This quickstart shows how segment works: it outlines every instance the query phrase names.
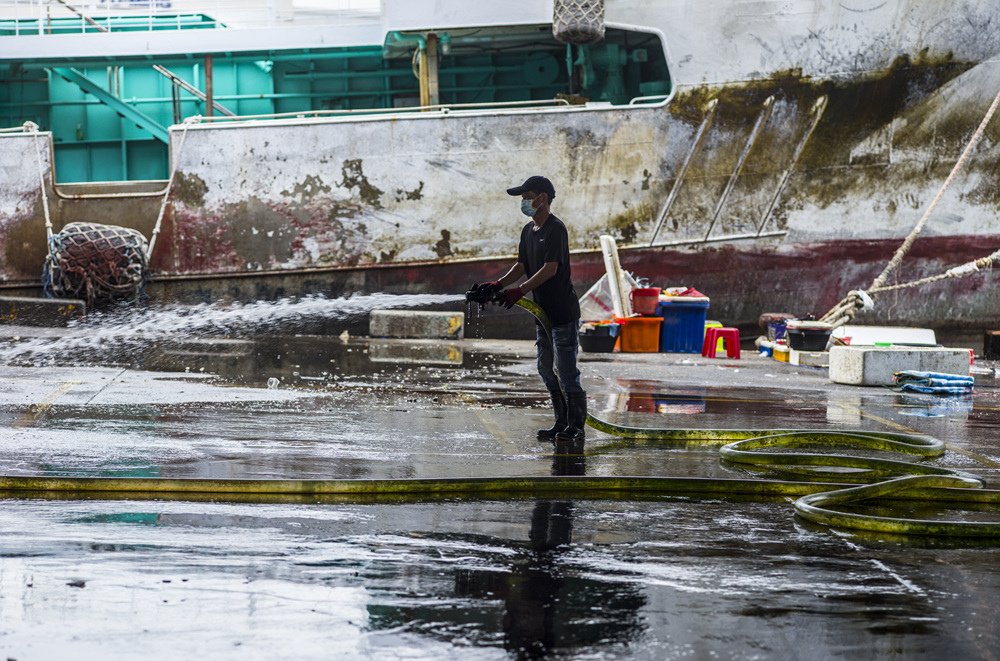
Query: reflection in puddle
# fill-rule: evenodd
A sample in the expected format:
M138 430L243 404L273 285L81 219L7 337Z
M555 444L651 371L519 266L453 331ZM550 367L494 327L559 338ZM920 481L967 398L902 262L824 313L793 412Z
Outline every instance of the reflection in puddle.
M541 658L727 658L749 649L765 658L786 658L791 631L797 641L809 641L815 657L895 656L937 658L944 654L978 659L997 643L996 617L989 601L999 587L994 548L927 548L897 541L868 540L863 549L827 531L797 524L775 505L725 499L714 506L675 498L630 502L555 499L528 501L435 502L392 505L248 505L217 503L140 503L94 501L71 504L24 500L0 510L0 601L6 617L0 639L5 650L37 650L39 658L61 658L56 649L76 649L85 640L88 650L119 658L141 649L146 658L190 656L207 649L213 659L270 657L279 644L284 657L347 658ZM109 616L129 624L115 627Z
M445 552L459 546L466 566L455 567L451 583L441 579L439 567L422 565L407 573L407 592L397 592L394 598L369 606L370 624L375 629L417 632L436 639L453 641L457 637L482 646L498 641L517 659L542 658L559 651L625 647L638 638L646 626L640 611L648 604L641 585L582 571L573 538L576 503L569 501L538 500L532 507L527 541L504 541L474 536L422 537L421 544L429 543ZM587 465L581 444L557 446L551 469L552 475L585 475ZM384 579L390 569L369 567L367 575ZM489 553L489 561L483 564L482 551ZM496 552L497 543L503 544L505 553ZM485 567L468 566L477 562Z
M283 386L316 388L348 378L371 378L376 381L392 378L400 382L418 383L459 368L487 376L510 361L490 353L469 351L459 342L424 340L397 340L358 338L343 339L325 336L276 336L234 341L196 340L153 345L133 366L159 371L200 372L216 375L224 382L236 385L260 386L273 377Z
M920 398L903 395L898 396L895 404L900 415L922 417L966 417L973 409L973 396L969 395L932 396L932 398Z
M965 421L975 408L972 395L960 396L912 395L903 394L887 397L881 393L869 396L852 393L837 393L828 397L826 421L833 426L857 428L861 426L866 418L878 420L886 416L896 415L929 418L946 418Z
M621 412L688 415L706 413L706 401L703 395L685 392L681 393L654 393L631 390L627 392L613 392L604 397L595 397L601 405L600 410L604 412Z
M455 366L461 366L464 358L462 346L456 342L446 342L434 340L405 340L389 341L373 339L369 340L368 353L371 362Z

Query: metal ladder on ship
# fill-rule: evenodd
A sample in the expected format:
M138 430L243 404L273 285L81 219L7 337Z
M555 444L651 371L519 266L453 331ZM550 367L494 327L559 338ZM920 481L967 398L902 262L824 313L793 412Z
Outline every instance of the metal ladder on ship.
M765 99L725 186L714 207L711 219L703 237L656 243L657 239L682 188L690 165L699 151L718 111L718 99L714 98L706 104L704 116L674 179L672 187L657 217L654 228L647 247L668 247L786 236L788 230L765 230L798 162L826 109L828 97L824 95L817 98L808 112L809 121L780 177L776 187L759 219L754 223L755 231L746 233L711 236L743 171L749 156L772 115L774 100L773 94Z

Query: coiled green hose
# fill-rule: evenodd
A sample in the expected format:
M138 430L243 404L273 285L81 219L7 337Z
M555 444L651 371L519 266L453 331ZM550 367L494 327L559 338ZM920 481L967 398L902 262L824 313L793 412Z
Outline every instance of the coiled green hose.
M878 516L835 510L829 508L891 497L917 496L929 501L940 500L927 490L955 489L980 489L985 485L980 478L950 469L911 462L843 454L791 452L787 450L822 447L913 455L927 460L944 455L945 443L930 436L889 432L810 430L735 430L731 429L697 430L631 427L619 425L588 415L587 424L598 431L625 438L722 444L720 455L724 462L793 474L806 479L822 478L850 482L877 482L863 486L842 488L801 496L794 503L796 514L809 521L827 526L881 533L1000 538L1000 523L928 520ZM532 301L521 299L517 304L536 317L548 332L551 326L543 310ZM1000 503L1000 492L993 491L980 498L968 498L966 502ZM951 494L947 500L956 505L964 499Z

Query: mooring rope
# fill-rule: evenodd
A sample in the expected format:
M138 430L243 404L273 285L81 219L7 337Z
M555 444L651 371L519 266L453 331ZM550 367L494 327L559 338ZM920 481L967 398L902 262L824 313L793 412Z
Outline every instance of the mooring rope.
M52 251L52 241L53 231L48 201L47 190L41 156L39 126L29 120L23 124L22 130L33 134L33 140L35 148L36 161L39 175L40 187L49 254L51 255Z
M869 295L882 292L914 287L949 278L965 276L991 266L994 259L1000 259L1000 251L976 261L953 268L940 275L891 286L884 285L889 276L900 264L920 234L934 210L982 138L986 128L1000 105L1000 92L999 90L989 108L944 182L918 221L881 272L864 292ZM852 291L821 317L821 321L830 323L835 327L847 323L853 319L859 309L863 309L862 298L858 291Z
M293 498L322 502L351 500L393 502L447 498L505 499L531 497L590 498L612 497L653 498L668 496L719 498L740 496L796 498L793 511L803 519L834 528L845 528L879 533L1000 539L1000 523L934 520L879 516L839 510L834 507L895 499L954 508L976 505L1000 510L1000 490L985 490L981 478L947 468L918 463L837 453L798 452L805 449L826 448L911 455L921 460L939 458L945 453L945 444L932 436L891 432L820 430L770 430L645 428L620 425L588 415L588 426L620 438L689 445L720 446L721 461L741 467L795 475L798 480L724 478L619 476L563 476L409 479L356 479L338 480L113 478L48 476L0 476L0 493L47 498L101 498L268 501ZM534 303L522 298L517 305L534 315L548 332L551 327L544 312ZM875 479L876 483L857 486L853 483Z
M851 321L859 310L865 309L872 300L870 294L881 293L918 287L940 281L968 276L993 267L995 263L1000 262L1000 249L988 255L983 257L949 269L943 273L893 285L884 285L872 290L857 290L849 292L842 300L820 319L834 327L840 326Z
M189 128L193 124L201 122L201 116L193 116L185 119L183 125L181 136L177 151L172 160L171 168L161 204L158 213L145 254L146 262L150 262L157 240L173 186Z

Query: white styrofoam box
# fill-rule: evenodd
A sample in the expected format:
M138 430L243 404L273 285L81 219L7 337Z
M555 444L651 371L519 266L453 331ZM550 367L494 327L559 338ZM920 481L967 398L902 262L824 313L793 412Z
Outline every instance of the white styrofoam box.
M868 346L873 345L877 342L899 344L914 346L937 346L935 332L931 329L905 327L845 325L834 329L832 336L837 339L850 338L850 346Z
M829 379L836 383L852 385L879 386L892 385L894 373L906 370L931 371L953 374L968 375L970 366L970 350L959 348L917 347L833 346L830 352Z

